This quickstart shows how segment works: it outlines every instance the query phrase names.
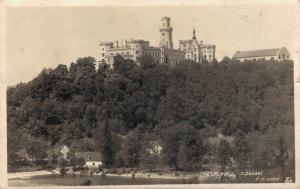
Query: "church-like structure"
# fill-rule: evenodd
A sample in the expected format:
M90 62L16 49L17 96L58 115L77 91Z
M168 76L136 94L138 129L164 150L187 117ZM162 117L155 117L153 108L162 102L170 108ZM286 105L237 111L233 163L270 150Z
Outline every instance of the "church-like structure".
M203 41L198 42L196 38L196 33L194 28L193 35L192 39L188 40L179 40L179 49L174 49L173 45L172 34L173 28L170 23L170 17L163 17L161 20L161 26L159 29L160 34L160 38L159 47L150 46L150 42L141 39L137 40L133 40L133 39L129 41L125 40L120 42L119 41L109 42L100 42L100 62L108 64L112 66L114 59L115 55L120 55L126 59L131 59L138 63L138 59L143 55L147 55L151 56L156 63L167 64L172 66L176 65L181 61L185 59L189 59L194 61L198 63L202 63L206 61L210 63L215 59L215 45L203 44Z
M216 46L212 44L203 44L203 42L202 40L198 42L196 38L196 34L195 29L193 31L193 35L192 39L184 40L179 40L179 48L180 50L185 52L185 58L188 59L192 60L198 63L202 63L205 61L206 61L210 63L214 61L215 59L215 54Z

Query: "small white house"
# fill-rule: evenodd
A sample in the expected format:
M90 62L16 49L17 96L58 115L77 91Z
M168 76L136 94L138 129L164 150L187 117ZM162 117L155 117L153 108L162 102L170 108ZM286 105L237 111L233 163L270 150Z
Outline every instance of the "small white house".
M65 160L66 159L68 158L68 154L70 150L65 144L64 147L63 145L60 151L59 151Z
M100 152L78 152L76 153L78 158L82 158L84 159L86 163L85 166L87 166L89 168L97 168L102 165L102 157Z
M147 151L152 155L160 155L162 150L162 146L160 145L158 141L151 141L150 143L150 147L147 148Z

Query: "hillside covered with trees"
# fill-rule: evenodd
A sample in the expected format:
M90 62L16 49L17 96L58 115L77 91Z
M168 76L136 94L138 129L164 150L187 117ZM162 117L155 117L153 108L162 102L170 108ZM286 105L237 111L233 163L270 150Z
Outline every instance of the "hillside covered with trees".
M96 60L91 57L80 58L69 66L59 65L53 69L44 69L38 76L28 83L21 83L7 89L8 138L8 166L17 165L20 158L20 151L26 151L31 157L42 159L51 155L51 150L65 144L78 151L101 151L105 167L142 167L153 168L157 166L184 171L198 171L202 169L204 163L203 158L210 153L214 156L223 171L229 163L231 157L236 161L238 169L278 169L287 175L293 175L294 165L294 104L293 63L288 61L284 62L257 61L241 63L227 58L218 63L208 64L197 64L187 60L174 67L154 63L151 57L145 56L140 59L138 66L130 60L125 60L120 56L116 56L113 69L108 69L107 65L101 64L96 70ZM234 138L232 145L223 139L215 150L208 140L220 134ZM153 148L153 141L163 146L159 157L145 149Z

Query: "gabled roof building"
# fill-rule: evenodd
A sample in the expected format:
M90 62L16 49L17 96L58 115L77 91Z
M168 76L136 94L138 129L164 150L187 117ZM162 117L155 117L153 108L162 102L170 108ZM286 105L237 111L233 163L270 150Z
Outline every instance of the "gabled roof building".
M259 50L243 51L237 51L232 58L232 59L239 60L243 62L251 60L260 60L258 59L267 60L275 60L279 61L287 59L290 59L290 54L286 48L284 47L280 48L268 49Z
M77 158L83 158L86 162L86 166L89 167L97 167L102 165L102 156L100 152L77 152L76 154Z

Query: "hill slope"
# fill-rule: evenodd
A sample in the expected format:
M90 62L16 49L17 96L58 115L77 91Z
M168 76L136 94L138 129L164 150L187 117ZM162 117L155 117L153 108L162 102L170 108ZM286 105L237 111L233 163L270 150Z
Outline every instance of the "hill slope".
M15 164L18 158L18 152L25 149L32 156L41 158L47 155L46 151L63 144L69 145L74 149L84 151L98 151L110 153L114 160L106 163L116 166L137 166L148 161L149 154L143 149L148 148L152 141L158 141L163 147L162 155L163 164L179 168L183 165L192 165L189 170L198 169L204 155L212 150L206 139L221 133L228 136L235 136L235 149L229 149L229 155L234 157L242 167L253 167L258 166L262 168L278 166L276 159L276 153L284 146L290 154L294 155L293 62L271 62L263 61L240 63L231 60L225 64L197 64L187 61L173 68L162 65L156 65L150 57L142 57L141 66L137 67L132 61L117 57L114 69L108 69L102 64L96 71L95 60L92 56L79 59L68 68L64 65L60 65L53 69L45 69L32 81L8 88L7 93L8 127L8 146L9 164ZM251 164L248 157L252 157Z

